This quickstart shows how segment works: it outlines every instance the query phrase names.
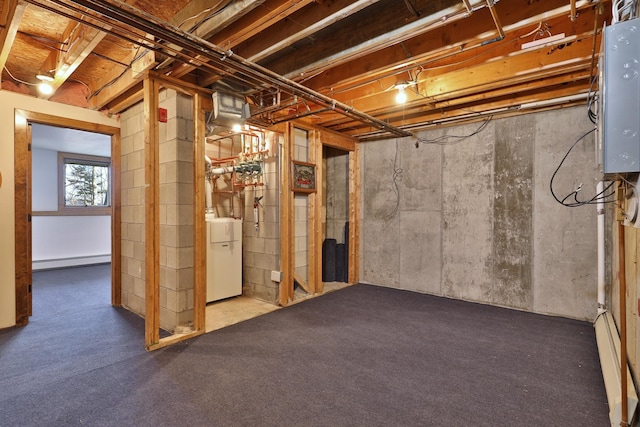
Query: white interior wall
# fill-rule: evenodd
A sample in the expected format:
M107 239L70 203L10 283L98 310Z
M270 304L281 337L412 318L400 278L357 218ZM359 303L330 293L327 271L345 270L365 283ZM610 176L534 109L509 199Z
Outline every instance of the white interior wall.
M19 109L82 121L115 127L119 127L118 119L110 118L100 112L66 105L11 92L0 90L0 123L4 124L0 128L0 196L0 241L0 283L0 328L15 326L15 218L14 214L15 204L14 179L14 130L15 110Z
M42 215L34 215L32 221L32 251L33 269L55 268L89 264L110 261L111 245L111 222L109 215L73 216L62 216L54 214L58 209L58 151L33 148L32 153L32 175L33 179L32 196L32 211L37 212L52 212L52 216Z

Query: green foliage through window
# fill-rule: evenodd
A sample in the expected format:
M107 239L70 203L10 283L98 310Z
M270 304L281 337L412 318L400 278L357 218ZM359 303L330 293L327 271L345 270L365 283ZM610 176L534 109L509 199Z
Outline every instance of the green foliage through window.
M110 206L109 187L109 164L104 162L99 162L71 159L64 159L64 206L69 207L105 207Z

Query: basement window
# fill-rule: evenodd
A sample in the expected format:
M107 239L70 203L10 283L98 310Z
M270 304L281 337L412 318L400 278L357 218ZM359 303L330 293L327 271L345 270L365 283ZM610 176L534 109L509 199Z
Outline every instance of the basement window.
M110 175L111 163L110 158L60 152L58 157L59 169L59 211L71 215L107 215L111 213Z

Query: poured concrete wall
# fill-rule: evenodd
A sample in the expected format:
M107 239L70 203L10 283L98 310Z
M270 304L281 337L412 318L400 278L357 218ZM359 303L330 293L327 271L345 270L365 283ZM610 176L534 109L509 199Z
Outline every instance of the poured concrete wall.
M362 178L361 281L368 283L537 312L592 320L596 312L596 259L595 206L565 208L554 200L549 190L549 180L562 157L577 138L593 127L587 117L585 108L578 107L490 121L480 130L481 123L432 130L420 133L418 148L413 138L362 143ZM588 135L573 151L558 174L554 187L563 197L583 182L584 199L593 196L595 172L593 135Z

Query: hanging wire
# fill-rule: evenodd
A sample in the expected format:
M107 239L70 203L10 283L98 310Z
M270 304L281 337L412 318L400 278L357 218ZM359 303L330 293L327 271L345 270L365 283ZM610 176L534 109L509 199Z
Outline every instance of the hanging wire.
M431 144L446 145L454 143L460 142L465 139L469 138L476 135L484 130L493 118L493 116L490 116L473 132L467 135L452 135L446 134L436 138L431 139L425 138L418 138L416 142L416 146L420 143Z
M37 83L33 83L22 80L15 77L9 70L5 65L4 69L7 73L14 81L25 84L26 85L36 86L39 84Z
M398 182L402 181L403 173L403 169L398 166L398 153L399 149L398 144L398 140L396 137L395 142L395 153L393 166L392 177L392 188L396 197L395 205L391 211L386 215L385 219L388 221L392 219L397 213L399 209L400 201L400 193L399 186Z
M582 184L578 185L574 190L561 199L555 194L553 187L554 179L569 155L576 145L597 129L593 128L582 135L573 143L563 157L552 175L549 184L549 189L555 201L566 207L578 207L586 205L590 205L600 203L614 203L616 200L606 200L615 194L615 190L609 193L607 193L614 183L612 182L604 188L604 190L598 193L589 199L579 200L578 196L582 188Z

